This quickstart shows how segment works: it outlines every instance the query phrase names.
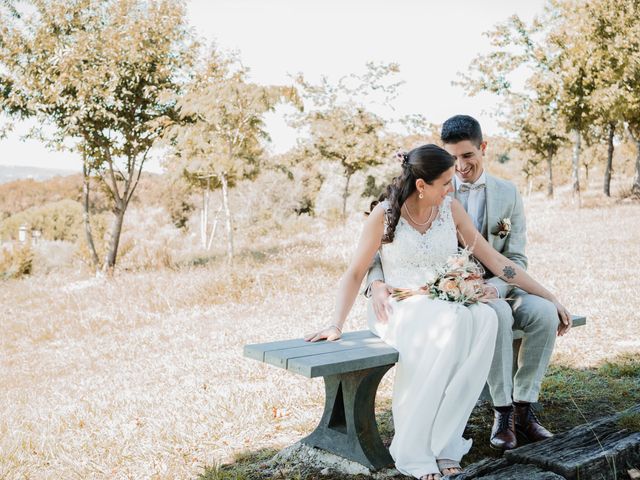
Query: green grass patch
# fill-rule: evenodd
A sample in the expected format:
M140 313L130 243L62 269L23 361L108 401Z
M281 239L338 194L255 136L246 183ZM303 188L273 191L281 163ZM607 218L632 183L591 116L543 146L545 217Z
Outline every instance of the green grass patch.
M617 423L619 427L625 429L636 432L640 432L640 413L634 413L630 412L622 415Z
M608 377L613 378L627 377L640 379L640 362L630 353L620 355L615 361L606 361L599 369L599 373Z

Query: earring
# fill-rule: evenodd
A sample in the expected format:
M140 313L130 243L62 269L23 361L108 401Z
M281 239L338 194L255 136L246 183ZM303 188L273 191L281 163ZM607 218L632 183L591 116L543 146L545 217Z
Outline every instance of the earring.
M423 199L424 197L422 192L420 192L419 195L419 199Z

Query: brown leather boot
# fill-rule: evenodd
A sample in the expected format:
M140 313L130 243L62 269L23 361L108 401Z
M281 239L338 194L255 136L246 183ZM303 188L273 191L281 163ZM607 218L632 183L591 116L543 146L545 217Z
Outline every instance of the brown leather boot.
M491 431L490 446L495 449L506 450L512 449L517 447L517 440L514 425L514 412L513 408L505 409L502 412L494 408L494 423Z
M516 402L514 412L514 422L517 433L521 435L530 442L537 442L551 437L554 435L543 427L532 409L531 404Z

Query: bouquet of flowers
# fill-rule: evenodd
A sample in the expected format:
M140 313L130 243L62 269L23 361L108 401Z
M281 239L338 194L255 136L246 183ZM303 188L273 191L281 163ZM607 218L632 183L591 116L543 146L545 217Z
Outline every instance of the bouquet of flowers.
M395 299L400 301L415 295L427 295L432 298L461 303L465 305L469 305L479 302L488 301L485 297L483 276L485 271L472 257L468 249L464 249L448 258L446 263L437 269L435 279L431 282L416 289L394 288L391 295Z

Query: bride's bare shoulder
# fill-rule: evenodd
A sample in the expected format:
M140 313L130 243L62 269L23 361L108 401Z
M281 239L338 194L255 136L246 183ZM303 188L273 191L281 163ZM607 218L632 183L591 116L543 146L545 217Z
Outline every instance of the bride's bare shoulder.
M463 206L459 200L455 198L451 198L451 210L454 220L456 220L462 216L466 215L466 211L465 211Z
M372 216L374 221L383 222L385 217L386 212L388 209L388 205L386 201L384 201L377 204L369 214L370 219Z

